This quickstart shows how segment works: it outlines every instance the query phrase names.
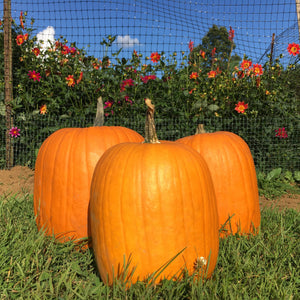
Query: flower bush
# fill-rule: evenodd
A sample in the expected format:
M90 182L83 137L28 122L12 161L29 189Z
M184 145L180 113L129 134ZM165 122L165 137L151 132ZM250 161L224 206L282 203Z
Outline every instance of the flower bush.
M100 43L104 49L103 57L99 58L88 55L85 49L79 49L74 42L70 43L63 37L59 37L47 47L38 41L33 29L34 19L27 27L26 14L21 13L19 24L13 22L14 63L18 61L13 73L13 100L12 107L15 120L27 119L31 116L42 118L46 116L56 116L62 118L86 118L94 116L98 97L102 95L106 120L113 118L124 119L130 116L138 120L143 119L145 111L144 100L147 96L155 102L157 119L177 119L189 126L216 118L229 119L240 119L262 117L291 119L299 117L299 96L295 83L300 78L299 65L292 63L285 67L281 63L282 56L299 57L300 47L295 43L287 44L286 52L275 58L271 57L263 64L258 63L245 55L240 61L231 61L235 32L230 28L228 38L231 48L227 61L221 61L217 48L205 51L194 46L194 42L190 41L185 52L167 54L155 51L143 54L133 50L130 58L121 57L121 50L108 57L108 49L115 41L115 36L108 36ZM264 137L267 143L274 139L284 142L289 139L294 128L290 128L285 124L269 125L269 140ZM257 132L258 123L253 121L253 132ZM4 94L4 83L0 81L0 88ZM239 132L245 138L251 133ZM24 139L23 144L29 144ZM0 24L0 31L4 27Z
M16 37L15 42L20 51L19 62L19 67L14 74L14 95L13 110L16 114L45 113L68 116L86 115L95 113L96 99L101 95L105 102L105 113L106 117L113 115L121 117L127 116L133 112L137 114L144 110L144 98L149 97L153 99L157 107L157 113L162 116L169 117L183 116L188 119L219 117L272 116L284 116L297 114L297 100L294 89L290 87L290 78L297 66L290 64L286 69L279 63L282 55L274 60L270 59L263 65L256 63L246 56L233 70L229 70L229 57L227 71L219 61L216 55L216 48L208 55L202 50L195 55L199 58L192 63L189 59L189 53L174 53L168 57L164 53L152 52L143 59L143 54L133 51L131 59L119 58L119 53L113 54L110 59L106 54L108 49L114 41L115 37L109 36L100 43L107 48L103 59L99 59L89 55L82 49L78 49L75 43L69 43L62 36L47 48L42 45L33 34L32 21L30 29L26 27L26 14L20 13L20 25L15 25ZM299 45L295 43L287 44L287 55L295 56L299 54ZM231 27L228 34L229 41L233 46L234 31ZM194 42L190 41L188 47L190 53L195 50Z

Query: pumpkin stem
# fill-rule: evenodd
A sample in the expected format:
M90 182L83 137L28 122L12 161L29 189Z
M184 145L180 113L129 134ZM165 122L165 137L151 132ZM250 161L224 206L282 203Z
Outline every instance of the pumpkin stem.
M198 124L195 134L201 134L206 133L205 129L204 128L204 124Z
M103 126L104 124L104 111L102 97L100 96L97 100L97 106L96 115L95 117L93 126Z
M155 127L154 116L155 107L152 103L150 99L146 98L145 101L145 102L147 106L146 120L145 127L145 139L144 143L152 143L152 144L156 143L160 143L157 136Z

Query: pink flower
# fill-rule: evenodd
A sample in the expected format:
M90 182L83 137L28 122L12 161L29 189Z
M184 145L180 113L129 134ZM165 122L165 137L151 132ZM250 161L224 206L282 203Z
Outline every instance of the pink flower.
M275 130L276 134L275 136L281 138L287 138L288 136L286 130L285 132L285 127L281 127L283 128L277 128L279 129Z
M76 48L74 47L70 47L69 49L69 53L73 55L77 54L76 53Z
M68 46L67 45L63 45L61 49L61 53L64 55L66 55L70 53L70 50Z
M124 97L125 101L126 102L132 105L133 101L129 99L129 96L127 95Z
M156 79L156 75L147 75L143 77L141 75L141 78L142 82L146 84L149 80L155 80Z
M9 131L9 134L12 135L10 136L15 138L19 136L20 136L20 129L16 127L12 127Z
M134 84L134 83L133 79L127 79L122 82L120 90L123 91L125 91L125 88L128 87L133 86Z
M29 71L28 74L29 78L34 80L35 81L40 81L41 78L40 73L35 72L37 71Z
M106 101L104 104L104 109L109 108L113 105L113 102L111 101Z

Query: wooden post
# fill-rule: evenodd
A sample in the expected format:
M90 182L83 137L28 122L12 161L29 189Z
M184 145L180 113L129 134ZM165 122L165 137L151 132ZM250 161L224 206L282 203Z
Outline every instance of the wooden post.
M11 104L13 96L12 81L12 50L11 27L11 21L12 23L11 14L11 0L4 0L4 87L5 97L6 119L6 168L9 169L12 167L13 161L13 152L11 140L9 133L10 128L13 126L12 121L12 109Z
M274 45L275 41L275 33L273 33L272 37L270 53L270 67L271 67L273 60ZM271 68L270 69L271 71Z
M300 0L296 0L296 7L297 15L298 25L299 39L300 41Z

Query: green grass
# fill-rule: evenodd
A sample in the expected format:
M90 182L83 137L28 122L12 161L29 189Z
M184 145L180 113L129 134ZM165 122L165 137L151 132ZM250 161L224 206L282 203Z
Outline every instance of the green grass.
M108 287L103 284L98 274L93 255L91 250L83 252L77 251L72 243L60 244L55 242L54 238L48 238L37 232L33 214L33 200L31 195L20 198L0 199L0 299L295 299L299 297L300 277L300 267L299 263L300 253L299 241L300 225L300 213L294 210L287 210L283 212L268 209L262 211L261 231L258 236L247 238L234 236L221 240L218 263L212 278L204 281L194 282L192 277L186 277L181 282L163 281L160 285L147 287L145 283L137 283L126 291L122 282L118 282L112 287Z

